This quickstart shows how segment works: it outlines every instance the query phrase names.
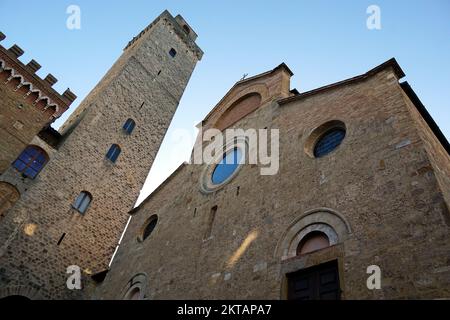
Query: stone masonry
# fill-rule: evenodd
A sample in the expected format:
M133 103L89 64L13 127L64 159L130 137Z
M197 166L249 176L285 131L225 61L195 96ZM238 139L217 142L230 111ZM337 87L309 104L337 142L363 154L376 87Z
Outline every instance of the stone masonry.
M396 61L392 59L362 75L304 93L289 89L290 70L283 64L269 72L238 82L201 123L202 128L275 128L280 130L280 170L275 176L260 175L260 165L243 164L232 179L213 192L203 192L201 186L206 165L183 164L137 208L130 212L132 218L117 254L103 283L97 289L93 299L123 299L138 293L140 299L283 299L287 297L287 273L337 259L342 299L427 299L450 298L450 217L449 210L450 170L449 145L406 82L399 82L404 75ZM335 243L327 248L304 255L292 254L292 246L301 233L319 222L324 229L332 227L336 233ZM341 145L331 153L316 159L311 152L317 130L329 124L338 124L346 129L346 135ZM378 265L382 271L381 290L369 290L366 285L369 265ZM141 241L146 224L157 216L156 226L148 238Z
M0 297L11 292L21 292L25 295L50 299L82 298L89 294L84 290L68 290L66 286L66 268L71 265L80 266L84 279L106 269L128 219L128 212L132 209L195 66L202 56L202 52L195 43L196 34L180 16L174 17L167 10L128 44L122 55L61 128L59 140L50 146L40 137L35 138L34 143L41 145L48 153L50 160L34 180L22 177L10 166L0 179L14 186L20 193L20 199L6 213L0 224ZM73 208L74 201L83 190L92 194L92 200L86 212L82 214ZM115 164L107 159L105 155L112 144L118 144L122 150ZM132 134L126 134L122 127L128 118L135 120L136 126Z

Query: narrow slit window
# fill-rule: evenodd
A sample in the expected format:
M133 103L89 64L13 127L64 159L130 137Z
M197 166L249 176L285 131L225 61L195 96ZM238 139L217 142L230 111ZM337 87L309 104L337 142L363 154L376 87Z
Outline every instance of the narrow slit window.
M67 233L63 233L59 240L58 239L57 245L59 246L62 242L66 234Z
M211 237L212 233L213 226L218 207L216 206L215 206L211 208L210 214L208 218L207 230L206 230L204 238L205 240Z

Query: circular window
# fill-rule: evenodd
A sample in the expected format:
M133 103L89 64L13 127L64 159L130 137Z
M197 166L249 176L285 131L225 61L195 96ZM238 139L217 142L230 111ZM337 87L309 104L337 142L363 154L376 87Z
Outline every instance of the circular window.
M212 174L211 179L212 183L216 185L221 184L231 177L238 167L241 161L242 153L240 149L235 147L230 151L223 154L223 160L216 165Z
M334 151L343 141L346 135L346 129L345 124L341 121L337 120L333 120L323 124L312 131L305 143L305 151L310 157L315 158L319 158L325 156L330 153Z
M143 241L149 237L154 230L156 226L158 219L159 218L155 215L148 219L139 237L138 236L138 240L142 242Z
M317 142L314 148L314 157L321 157L331 152L339 146L343 140L345 136L345 130L341 128L333 128L321 136Z
M225 152L216 155L204 168L200 179L200 190L205 193L213 192L230 182L238 173L245 161L246 150L248 147L247 141L245 137L238 137L231 143L227 144L224 148Z

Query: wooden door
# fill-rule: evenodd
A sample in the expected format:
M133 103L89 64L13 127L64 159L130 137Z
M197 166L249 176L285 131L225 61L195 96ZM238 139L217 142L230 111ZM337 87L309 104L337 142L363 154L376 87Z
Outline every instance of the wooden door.
M338 268L337 261L333 261L298 271L287 275L288 281L288 300L340 300L340 291Z

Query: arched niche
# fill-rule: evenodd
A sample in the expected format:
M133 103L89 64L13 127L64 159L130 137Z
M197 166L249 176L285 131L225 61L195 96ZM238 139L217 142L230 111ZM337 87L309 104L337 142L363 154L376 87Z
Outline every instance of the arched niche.
M302 240L306 236L312 232L323 232L328 238L331 246L345 241L351 233L351 229L350 225L343 215L336 211L328 208L317 208L306 212L305 212L293 220L278 242L275 252L276 258L283 260L297 256L297 249Z
M220 130L224 130L239 120L252 112L258 108L261 104L262 98L260 94L256 92L252 92L245 95L234 102L228 107L218 119L215 124L214 127Z

